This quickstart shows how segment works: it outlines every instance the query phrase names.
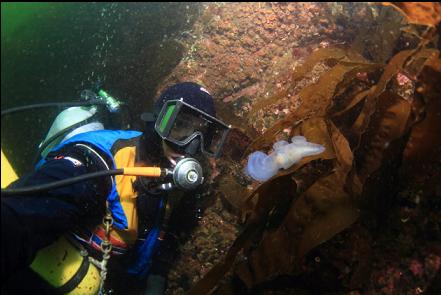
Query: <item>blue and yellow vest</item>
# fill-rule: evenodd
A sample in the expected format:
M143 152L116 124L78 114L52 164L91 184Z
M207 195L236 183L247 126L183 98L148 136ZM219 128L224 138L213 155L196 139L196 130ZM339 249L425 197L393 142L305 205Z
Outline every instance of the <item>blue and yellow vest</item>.
M113 217L113 228L111 234L111 241L114 247L114 253L118 254L136 241L138 234L138 217L136 205L136 201L137 195L133 188L132 184L136 180L136 176L130 176L118 175L113 179L111 190L107 198L107 206ZM105 130L98 130L100 131L85 132L72 137L55 147L51 152L59 150L67 145L76 144L83 144L102 154L104 154L112 161L110 169L115 169L125 167L134 167L136 158L136 142L142 133L137 131ZM87 242L95 248L99 248L101 241L104 235L104 231L102 227L98 226ZM85 238L77 236L79 239ZM44 161L38 164L41 165Z
M52 245L41 250L30 267L53 286L70 294L94 294L97 290L99 283L99 274L94 266L84 266L87 261L87 257L82 257L64 237ZM114 178L110 192L107 197L107 206L112 215L114 221L110 240L114 254L124 253L127 248L134 245L138 237L138 212L136 204L137 194L133 187L136 176L129 176L119 175ZM135 167L137 141L142 133L137 131L121 131L101 130L82 133L75 136L55 147L52 151L57 151L68 145L84 145L101 154L108 155L106 163L110 164L109 170L124 167ZM127 271L134 275L145 275L148 271L151 264L151 259L157 247L160 228L158 219L156 223L150 230L144 242L138 245L136 250L140 258ZM96 249L100 249L100 245L105 233L101 225L92 229L89 237L74 235L77 239L88 244ZM37 164L37 168L46 161L42 160ZM164 204L162 199L158 209L162 208Z

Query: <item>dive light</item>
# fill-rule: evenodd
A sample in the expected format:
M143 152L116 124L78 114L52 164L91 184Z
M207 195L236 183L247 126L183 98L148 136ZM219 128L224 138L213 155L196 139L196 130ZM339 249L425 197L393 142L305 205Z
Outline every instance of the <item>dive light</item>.
M107 107L109 110L109 111L113 113L119 111L121 103L116 99L103 90L100 90L98 93L98 98L99 98L103 99L106 103Z
M106 105L108 110L112 113L118 112L120 109L120 107L123 103L118 100L110 95L105 91L102 89L98 91L98 94L90 90L86 89L81 92L81 99L85 101L100 101L102 105L103 104Z

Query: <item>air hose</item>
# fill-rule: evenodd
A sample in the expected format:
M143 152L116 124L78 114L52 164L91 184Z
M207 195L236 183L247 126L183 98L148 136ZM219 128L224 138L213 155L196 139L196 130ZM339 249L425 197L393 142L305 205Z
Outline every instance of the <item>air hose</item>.
M57 107L71 107L78 106L99 105L107 105L107 102L100 99L94 99L92 100L80 102L56 102L44 103L34 104L7 109L3 111L1 111L1 117L14 113L26 111L38 108Z
M79 182L95 178L118 175L134 176L151 177L156 178L169 176L173 176L173 181L176 187L186 190L193 189L203 183L202 168L197 160L190 158L185 158L180 161L172 171L166 168L154 167L129 167L102 171L90 173L62 180L44 184L20 188L8 189L1 189L1 196L8 196L32 194L57 188L73 184Z
M12 189L1 189L1 195L9 196L18 195L30 194L49 190L69 185L83 181L95 178L118 175L130 175L150 177L158 177L167 175L165 170L157 167L131 167L129 168L115 169L89 173L82 175L45 184L37 185L28 187Z

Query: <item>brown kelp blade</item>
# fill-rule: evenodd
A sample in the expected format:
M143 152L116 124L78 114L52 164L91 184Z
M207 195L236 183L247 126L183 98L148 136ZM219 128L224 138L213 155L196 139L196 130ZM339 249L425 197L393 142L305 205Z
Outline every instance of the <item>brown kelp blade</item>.
M242 159L255 150L268 151L273 143L281 137L287 138L284 129L291 128L289 136L302 135L311 141L325 146L326 151L322 154L306 158L286 170L281 171L269 181L261 184L251 191L247 189L238 190L241 196L234 200L236 208L240 204L248 217L244 232L232 247L225 260L213 268L204 279L195 285L190 294L205 294L211 291L228 270L234 265L236 255L242 251L248 260L236 262L235 273L249 289L282 275L294 275L298 273L303 258L310 251L352 225L358 218L366 203L375 203L378 210L385 210L389 194L393 186L409 133L419 117L416 112L422 109L413 100L402 96L395 89L397 74L408 75L411 81L417 79L422 69L440 54L437 50L425 48L427 40L415 49L398 52L383 66L369 61L342 49L317 50L293 72L290 87L254 105L256 112L271 105L289 92L295 82L300 80L319 62L327 61L330 68L322 74L317 83L304 87L299 93L302 103L300 108L276 123L260 136L256 137L243 153ZM356 74L361 71L373 74L372 81L352 92L347 90L358 83ZM225 187L245 188L239 182L233 185L225 180ZM384 53L382 59L390 53Z

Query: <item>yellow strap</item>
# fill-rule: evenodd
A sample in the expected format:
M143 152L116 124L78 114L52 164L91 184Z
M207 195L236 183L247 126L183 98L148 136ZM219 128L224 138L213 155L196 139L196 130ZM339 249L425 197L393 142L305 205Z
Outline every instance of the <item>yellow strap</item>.
M133 184L136 180L136 176L126 175L117 175L115 178L116 186L120 202L127 220L128 229L124 230L119 230L113 229L111 234L116 240L121 240L130 245L134 244L138 235L138 218L136 202L137 198L137 194L133 188ZM122 148L114 155L114 159L116 167L131 167L135 166L136 152L136 147L132 146Z

